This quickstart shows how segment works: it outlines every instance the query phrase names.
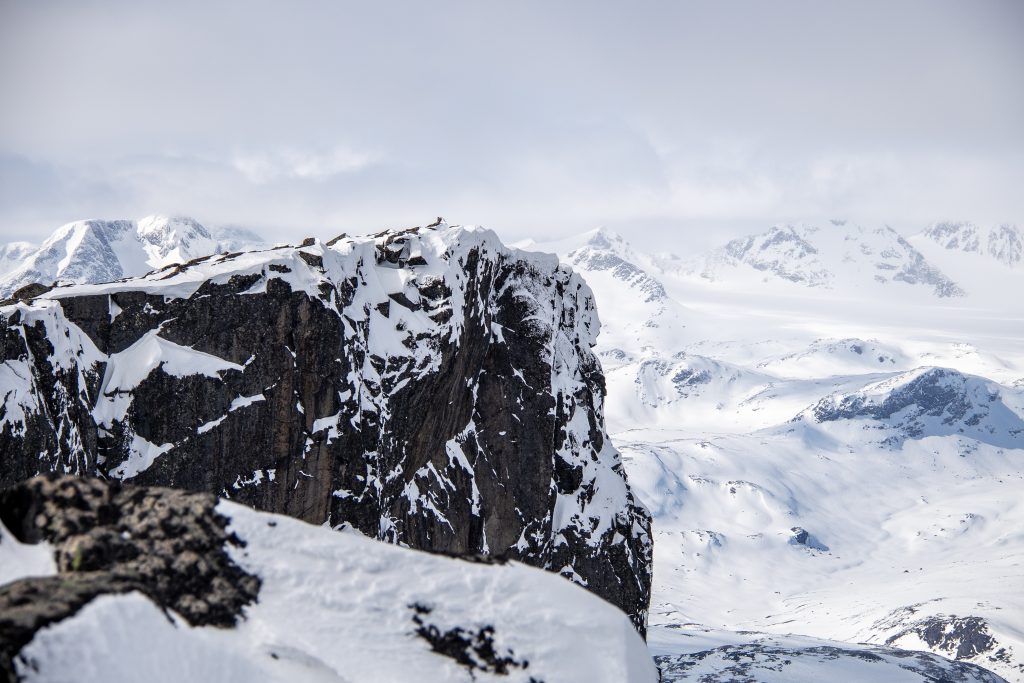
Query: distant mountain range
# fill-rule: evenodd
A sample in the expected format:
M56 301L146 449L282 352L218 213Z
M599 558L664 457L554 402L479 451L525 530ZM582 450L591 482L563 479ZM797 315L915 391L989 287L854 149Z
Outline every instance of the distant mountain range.
M1010 267L1019 267L1024 257L1024 235L1016 225L1004 224L994 227L980 227L970 223L943 222L934 224L925 231L923 235L946 249L955 250L987 256Z
M253 248L264 244L261 237L245 229L229 228L210 230L191 218L184 217L150 216L137 221L127 220L83 220L61 226L38 247L26 242L16 242L0 246L0 296L5 297L21 287L31 283L50 284L54 282L85 283L106 282L139 275L173 263L182 263L198 257Z
M748 284L756 281L779 280L807 287L841 290L848 288L892 284L913 286L942 298L964 296L965 286L930 260L923 251L963 252L1016 270L1024 257L1024 232L1012 223L983 228L971 223L938 222L907 239L889 226L871 229L836 220L823 225L774 225L765 231L732 240L711 252L683 257L671 254L645 254L636 250L620 236L603 228L558 242L540 243L529 241L519 246L555 251L583 272L608 272L640 295L646 305L668 300L658 272L674 275L693 275L724 284ZM0 244L0 296L8 296L19 287L35 282L99 283L143 274L155 269L207 255L247 250L267 245L261 236L247 229L235 227L207 228L192 218L153 215L139 220L81 220L61 226L39 246L25 241Z
M763 645L797 633L837 641L922 650L985 667L1009 681L1024 681L1024 604L1019 597L1019 561L1024 554L1024 507L1019 505L1024 457L1024 304L1018 294L1024 287L1018 227L940 223L907 238L888 227L868 228L835 220L820 226L779 225L699 254L653 253L605 229L527 247L560 254L593 288L603 327L596 348L607 377L606 415L612 438L622 451L629 480L654 516L655 560L649 639L667 680L730 680L741 673L755 680L799 681L800 651ZM807 649L823 659L809 668L819 680L898 680L910 660L886 673L828 673L824 662L852 664L858 657L817 641ZM948 672L934 672L934 680L970 680ZM896 655L879 650L862 661ZM723 661L744 663L724 670Z

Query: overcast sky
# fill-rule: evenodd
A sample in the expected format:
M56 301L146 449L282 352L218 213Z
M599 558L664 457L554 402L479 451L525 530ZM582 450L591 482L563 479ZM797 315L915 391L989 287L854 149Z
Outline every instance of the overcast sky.
M605 225L626 234L671 238L674 252L777 222L842 218L912 230L939 218L1024 222L1024 2L1009 0L602 2L162 2L0 1L0 239L41 239L62 223L86 217L136 218L153 213L187 213L206 223L248 225L272 239L423 224L442 214L452 222L485 224L509 239L567 234Z

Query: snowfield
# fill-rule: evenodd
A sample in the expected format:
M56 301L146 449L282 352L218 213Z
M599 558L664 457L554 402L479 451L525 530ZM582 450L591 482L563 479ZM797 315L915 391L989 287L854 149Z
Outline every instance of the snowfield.
M667 676L722 678L722 671L743 659L755 681L902 680L910 674L905 656L851 654L851 649L901 647L977 664L1011 681L1024 681L1024 302L1018 295L1024 282L1016 247L1022 233L1014 226L985 229L965 224L941 224L907 239L890 229L866 229L835 220L823 226L779 226L705 254L646 253L612 232L599 230L555 243L523 243L526 248L555 251L584 276L595 292L603 328L596 348L606 372L608 429L623 454L632 487L654 515L655 565L649 641ZM942 680L972 680L974 674L944 670Z

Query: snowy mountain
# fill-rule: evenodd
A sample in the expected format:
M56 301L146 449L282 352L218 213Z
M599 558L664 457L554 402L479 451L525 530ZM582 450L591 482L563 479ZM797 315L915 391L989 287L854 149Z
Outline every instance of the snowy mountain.
M600 326L589 287L555 257L510 250L491 231L438 224L427 227L269 249L211 256L111 284L63 286L0 308L1 484L53 471L206 491L263 509L334 527L349 526L378 539L434 551L506 556L562 574L622 608L644 632L650 584L649 514L633 500L617 452L604 431L601 370L591 348Z
M0 277L11 271L19 267L38 247L38 246L28 242L19 241L0 245Z
M261 240L253 233L235 228L222 235L213 233L192 219L183 217L151 216L137 221L119 220L113 221L89 220L70 223L59 228L36 250L25 243L8 244L0 258L5 259L14 267L0 269L0 296L5 297L21 287L33 283L48 285L54 282L82 283L105 282L142 274L173 263L183 263L199 257L259 246Z
M882 443L896 445L907 439L962 435L975 441L1008 448L1020 448L1024 443L1024 391L1003 387L982 378L969 376L952 369L924 367L873 382L855 392L841 392L828 396L807 411L807 417L820 424L825 423L855 421L864 429L883 430L886 435Z
M891 229L868 230L840 223L820 228L778 227L699 256L646 253L605 230L531 248L555 250L592 285L604 326L595 348L607 373L607 420L637 494L654 515L655 562L649 642L667 678L699 676L712 681L748 675L752 680L970 680L974 673L918 670L912 656L885 648L906 648L984 667L1011 681L1024 681L1024 606L1019 589L1024 538L1024 349L1020 337L1024 300L1008 294L1024 287L1021 270L979 265L982 255L943 248L920 236L905 240ZM641 280L659 283L657 304L633 285ZM895 665L883 674L871 666Z
M937 297L954 297L963 295L962 288L925 259L908 241L890 227L867 229L839 220L824 226L774 226L764 233L736 239L703 259L699 266L700 275L712 280L749 279L749 268L768 278L776 278L810 287L837 288L900 283L931 291Z
M211 496L168 489L124 487L100 479L33 479L1 494L0 567L11 572L0 590L0 678L30 682L59 681L193 681L466 681L539 681L653 683L659 676L642 640L621 611L558 576L513 562L485 562L431 555L371 540L351 530L340 533L282 516L258 512Z
M968 222L940 222L932 225L922 233L923 237L932 241L947 250L967 252L986 256L1008 267L1019 267L1024 259L1024 233L1014 224L1004 224L992 227L981 227Z

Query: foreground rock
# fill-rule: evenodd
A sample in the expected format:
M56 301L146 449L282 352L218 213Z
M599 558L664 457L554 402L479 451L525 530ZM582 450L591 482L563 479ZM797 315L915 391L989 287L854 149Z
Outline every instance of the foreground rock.
M227 554L227 546L243 544L225 530L228 519L215 511L217 500L213 495L188 493L167 489L126 488L94 479L38 477L0 493L0 520L10 533L3 544L48 542L52 546L57 576L23 578L0 588L0 674L13 675L12 660L39 630L73 616L99 595L139 592L163 608L171 609L193 625L234 626L243 606L254 601L260 585L259 579L241 570ZM9 565L19 562L10 549L0 547L0 556ZM6 572L18 571L8 566Z
M618 609L553 575L514 563L481 563L425 554L377 542L351 531L339 533L282 516L258 512L202 494L66 477L32 480L4 492L0 505L8 531L0 529L0 563L28 574L47 572L28 559L27 543L37 542L55 557L48 576L24 576L0 587L0 677L30 681L98 680L109 681L287 681L656 681L657 673L642 639Z
M117 283L54 288L31 301L6 305L0 330L0 454L0 483L11 484L41 472L58 471L211 492L267 510L334 527L351 526L374 538L434 551L505 556L561 573L624 609L642 632L649 598L651 551L648 514L631 496L620 461L604 430L603 375L591 348L600 329L591 292L580 277L551 257L507 249L492 232L438 225L427 228L238 254L220 254Z

